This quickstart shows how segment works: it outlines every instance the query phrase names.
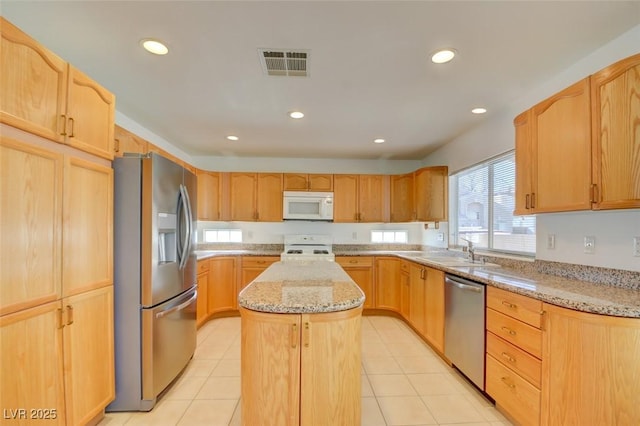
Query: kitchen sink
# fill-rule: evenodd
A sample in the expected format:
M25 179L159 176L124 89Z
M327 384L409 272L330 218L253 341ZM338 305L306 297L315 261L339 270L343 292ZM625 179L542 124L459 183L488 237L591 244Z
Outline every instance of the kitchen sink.
M472 266L485 267L500 267L500 265L493 263L484 262L479 260L471 261L470 259L462 257L440 256L429 256L427 257L416 257L417 260L429 262L448 267L468 267Z

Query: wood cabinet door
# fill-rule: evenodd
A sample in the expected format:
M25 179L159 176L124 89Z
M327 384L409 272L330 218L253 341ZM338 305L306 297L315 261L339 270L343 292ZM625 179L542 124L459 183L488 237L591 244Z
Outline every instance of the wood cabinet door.
M410 301L410 274L408 270L406 272L402 270L402 266L401 264L400 285L400 312L402 316L405 320L409 321ZM406 268L408 269L408 264Z
M543 328L541 425L640 425L640 405L637 400L640 393L640 371L637 363L640 358L640 319L615 317L579 312L544 303L545 321Z
M591 185L591 124L589 78L586 78L533 107L533 118L532 137L534 149L535 166L533 170L533 180L535 187L531 197L532 209L536 212L555 212L591 209L590 193Z
M67 157L65 161L64 195L63 208L62 287L64 296L74 295L88 290L113 284L113 170L109 167L74 157Z
M258 173L256 185L256 205L257 215L256 220L263 222L277 222L282 221L283 215L283 194L282 173Z
M358 222L359 205L358 204L358 175L334 175L334 222L344 222L349 223Z
M29 132L57 142L63 142L65 138L62 134L63 118L66 109L67 85L67 63L41 45L5 19L0 16L0 31L1 35L0 52L0 91L2 98L0 105L0 121Z
M267 418L269 424L278 425L295 426L308 423L300 423L300 390L301 356L300 350L301 338L301 316L296 314L269 314L240 308L242 325L241 330L241 392L244 403L242 405L242 423L248 425L257 425L264 424ZM360 375L360 365L356 368Z
M307 178L308 182L308 189L311 191L333 191L333 174L309 174Z
M445 308L445 295L444 272L430 268L425 268L426 274L426 287L425 291L426 307L425 313L426 317L425 334L426 339L439 351L442 353L444 352L444 330Z
M197 293L196 316L196 323L198 327L202 325L208 317L208 285L209 271L202 273L197 275Z
M40 423L50 425L66 425L65 408L62 330L60 315L62 305L57 301L0 317L0 372L0 393L4 410L4 419L15 419L7 422L22 425ZM30 417L31 409L49 410L49 419L43 418L39 421ZM19 409L27 410L20 414Z
M639 208L640 204L640 53L614 64L595 74L591 78L593 167L593 181L596 186L596 195L595 193L593 209Z
M307 174L289 173L283 173L283 189L287 191L304 191L308 190Z
M527 215L532 213L531 200L531 195L533 191L533 186L532 177L535 160L532 145L532 110L530 109L520 114L514 119L515 137L515 190L516 194L514 215Z
M217 221L221 219L221 214L220 210L221 204L221 180L220 173L216 172L207 172L200 170L196 172L198 188L197 186L197 200L198 220L211 221Z
M116 125L114 129L114 157L121 157L126 153L133 153L146 154L148 151L148 142L125 129Z
M67 143L79 149L107 159L113 159L114 151L113 147L114 141L115 96L84 74L70 65L69 72L66 125L65 130Z
M300 425L361 425L361 319L362 307L345 311L329 313L305 314L301 315L301 359L300 396L301 400L300 413Z
M388 201L388 183L385 182L386 178L384 175L359 175L358 186L358 222L385 222L388 215L386 206ZM334 177L334 188L335 186L335 175Z
M227 311L235 309L237 301L236 284L236 257L214 257L210 259L210 265L208 283L208 313L210 314L222 311Z
M426 333L426 295L425 272L425 268L420 265L411 263L410 268L409 302L409 322L423 337Z
M413 184L414 177L412 172L408 174L391 176L390 181L391 179L391 195L390 216L391 222L407 222L413 220L414 216L414 202L413 197L414 193Z
M231 172L230 175L230 197L231 221L255 221L257 217L256 204L256 173Z
M445 165L420 169L414 172L414 198L416 217L415 219L419 221L447 221L448 201L448 169Z
M238 293L254 280L272 264L279 261L281 259L276 256L243 256L242 259L241 276L241 280L238 287Z
M4 137L0 137L0 212L0 235L0 283L0 315L59 299L61 295L61 243L63 155L55 153Z
M64 299L63 304L65 324L64 330L65 390L67 401L67 425L85 425L102 411L115 397L114 349L113 286L108 286Z
M400 260L396 258L391 258L377 257L375 261L376 269L376 273L375 277L376 283L376 301L375 308L389 309L398 312L401 310L401 289Z

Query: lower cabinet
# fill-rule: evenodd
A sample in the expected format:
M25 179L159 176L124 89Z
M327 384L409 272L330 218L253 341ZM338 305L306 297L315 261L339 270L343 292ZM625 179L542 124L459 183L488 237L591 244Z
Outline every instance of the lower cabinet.
M485 390L495 401L498 407L519 424L524 425L540 425L541 382L542 334L541 330L542 310L542 302L531 298L492 287L487 287L486 334L486 383Z
M115 396L114 370L113 313L113 289L111 285L54 302L0 317L0 366L3 373L0 391L5 418L12 415L26 424L40 420L49 424L72 425L84 425L100 414ZM8 411L24 409L23 413Z
M228 311L236 309L237 305L236 279L237 273L237 258L232 256L223 256L221 257L213 257L209 259L209 268L207 298L207 305L208 315L224 311Z
M238 286L237 292L239 293L240 291L254 280L272 264L281 260L279 256L243 256L241 260L241 279Z
M545 323L543 333L542 358L543 384L541 425L640 425L640 318L624 318L580 312L544 303Z
M369 256L337 256L335 260L361 289L365 295L364 308L375 308L375 297L373 272L374 258Z
M409 269L409 310L408 321L420 335L424 336L426 332L426 278L425 267L419 264L411 263Z
M426 282L425 293L426 303L425 313L426 317L425 332L425 337L430 344L439 352L444 353L444 330L445 308L445 301L444 272L431 268L426 268Z
M410 279L410 262L402 260L400 264L400 313L402 317L408 320L409 316L409 301Z
M208 298L209 276L209 259L207 259L198 261L197 268L197 291L196 320L196 324L199 328L207 319L209 313L208 308Z
M242 409L243 424L252 425L264 424L266 418L273 425L358 425L361 421L361 308L331 313L307 314L279 314L258 312L240 308L242 323L241 329ZM351 342L347 346L342 342Z
M375 298L375 308L387 309L398 312L400 311L401 294L400 265L400 259L392 257L376 257L375 262Z

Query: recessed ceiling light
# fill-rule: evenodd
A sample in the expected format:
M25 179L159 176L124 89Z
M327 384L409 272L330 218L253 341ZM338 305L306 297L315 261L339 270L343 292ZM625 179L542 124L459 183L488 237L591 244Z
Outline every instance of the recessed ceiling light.
M233 135L230 135L226 137L228 140L233 141L238 141L239 139L238 137Z
M376 139L375 138L373 142L377 144L380 144L385 142L385 139L379 138Z
M304 113L303 113L299 111L292 111L294 112L290 112L289 115L290 117L295 119L299 119L304 117Z
M453 49L442 49L432 54L431 58L432 62L439 64L446 63L452 60L456 54L456 51Z
M168 53L168 49L167 46L158 40L154 39L144 39L140 41L144 49L153 54L160 55L164 55Z
M470 111L474 114L483 114L487 112L487 110L486 108L478 107L473 109Z

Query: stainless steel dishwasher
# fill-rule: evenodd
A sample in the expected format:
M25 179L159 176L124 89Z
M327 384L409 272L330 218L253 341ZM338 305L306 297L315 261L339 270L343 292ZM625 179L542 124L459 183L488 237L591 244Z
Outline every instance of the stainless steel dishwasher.
M484 391L485 375L485 285L452 275L445 274L445 355L455 366L459 370L479 388Z

